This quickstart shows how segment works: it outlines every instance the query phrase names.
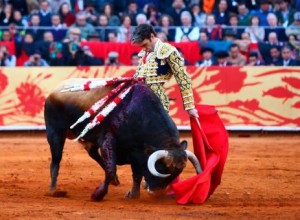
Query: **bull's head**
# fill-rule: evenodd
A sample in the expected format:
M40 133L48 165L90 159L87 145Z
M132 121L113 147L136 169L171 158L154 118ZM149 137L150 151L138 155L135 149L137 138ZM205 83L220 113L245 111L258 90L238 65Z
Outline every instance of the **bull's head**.
M151 154L148 160L148 168L151 174L152 174L152 178L146 178L148 185L148 190L152 192L153 191L160 190L166 188L183 170L186 166L187 161L190 160L196 170L197 174L201 172L201 167L199 162L196 156L190 151L186 150L187 142L183 141L180 145L182 146L178 149L170 150L157 150Z

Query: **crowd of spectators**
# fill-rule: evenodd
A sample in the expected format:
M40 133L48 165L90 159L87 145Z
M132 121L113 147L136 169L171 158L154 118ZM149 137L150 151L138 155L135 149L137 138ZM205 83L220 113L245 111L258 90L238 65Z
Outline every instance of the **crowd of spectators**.
M300 0L214 0L148 0L12 0L0 0L0 24L1 28L0 35L1 42L14 42L16 48L14 53L9 53L7 47L3 45L0 48L0 58L1 66L16 66L23 56L27 58L20 64L26 66L69 66L92 65L123 65L118 62L118 54L114 50L105 57L95 57L88 46L81 46L81 42L87 41L96 42L129 42L133 28L137 25L147 23L153 25L161 40L167 42L186 42L195 41L199 43L202 59L191 65L204 66L216 65L220 66L237 65L245 65L256 66L260 65L295 66L300 65ZM132 60L132 65L136 65L137 54L128 54Z

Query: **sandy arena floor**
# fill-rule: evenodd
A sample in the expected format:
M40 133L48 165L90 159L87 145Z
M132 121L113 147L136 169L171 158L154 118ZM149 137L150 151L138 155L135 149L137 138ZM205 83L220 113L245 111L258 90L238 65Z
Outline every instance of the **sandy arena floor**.
M119 219L207 219L300 219L300 134L280 134L276 135L264 134L252 134L239 136L235 134L230 134L230 145L228 158L223 175L222 183L210 199L202 205L177 205L172 198L155 199L148 196L144 189L139 200L129 200L124 198L125 193L131 186L131 172L129 166L118 167L118 175L121 182L121 186L111 186L104 200L100 202L94 202L90 200L90 194L103 179L103 170L91 159L80 145L71 141L66 142L58 183L59 188L68 192L68 198L45 196L50 182L49 166L50 160L50 153L44 132L36 133L13 133L1 132L0 137L0 219ZM192 167L188 166L184 173L184 177L192 176L194 172ZM182 133L182 138L186 139L191 146L191 138L188 133Z

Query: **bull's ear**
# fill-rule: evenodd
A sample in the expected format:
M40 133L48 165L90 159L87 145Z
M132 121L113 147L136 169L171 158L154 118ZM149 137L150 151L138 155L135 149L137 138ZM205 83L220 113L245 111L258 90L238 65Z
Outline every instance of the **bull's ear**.
M180 144L182 149L185 150L187 149L188 145L188 144L186 140L183 140Z

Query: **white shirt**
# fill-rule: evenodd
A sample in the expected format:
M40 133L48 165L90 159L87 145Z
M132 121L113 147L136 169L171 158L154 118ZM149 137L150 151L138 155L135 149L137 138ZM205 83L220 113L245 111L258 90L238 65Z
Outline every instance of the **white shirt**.
M188 27L177 27L176 29L175 38L175 42L181 42L182 37L188 32L187 37L188 37L190 41L195 41L199 40L200 35L200 31L199 27L194 27L190 26ZM189 33L188 34L189 28L193 28L192 29ZM182 30L183 28L183 32Z
M290 59L288 60L283 60L283 66L288 66L288 65L290 61Z
M200 67L208 67L212 65L212 61L210 60L205 60L201 63L203 64L200 64Z

